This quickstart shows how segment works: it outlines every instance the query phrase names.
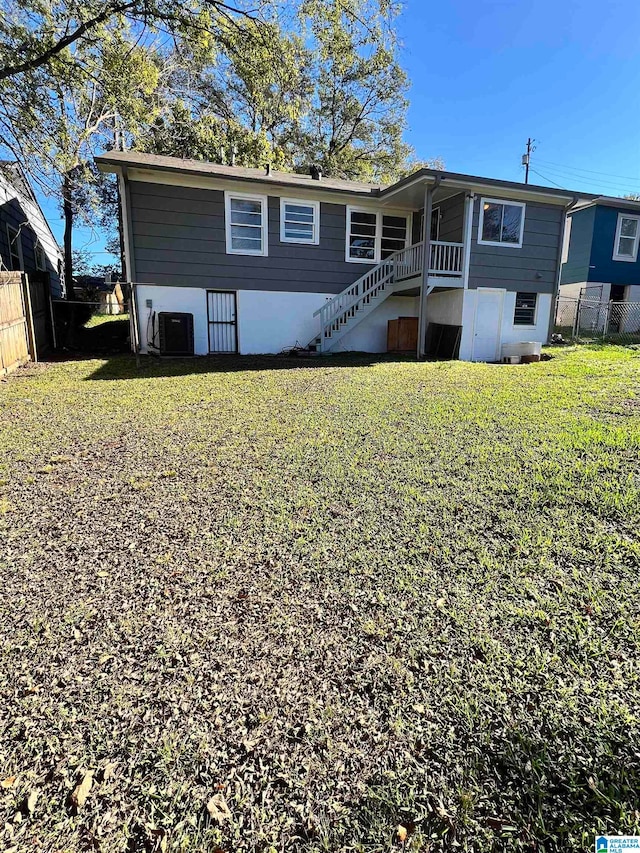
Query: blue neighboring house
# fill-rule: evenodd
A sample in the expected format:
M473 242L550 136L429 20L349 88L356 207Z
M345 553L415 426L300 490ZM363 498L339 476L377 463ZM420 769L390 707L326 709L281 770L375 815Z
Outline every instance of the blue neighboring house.
M579 204L568 214L563 249L560 289L561 296L577 298L581 295L602 302L640 302L640 260L639 253L640 231L640 201L601 196Z

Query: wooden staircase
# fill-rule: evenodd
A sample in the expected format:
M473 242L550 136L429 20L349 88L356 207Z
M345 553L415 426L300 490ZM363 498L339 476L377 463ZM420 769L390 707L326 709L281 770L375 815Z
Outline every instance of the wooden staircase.
M329 300L312 315L320 317L320 334L308 346L309 351L321 353L329 351L345 335L368 315L383 301L394 292L394 283L417 276L421 273L423 261L423 243L418 243L393 253L378 265L366 273L341 293Z

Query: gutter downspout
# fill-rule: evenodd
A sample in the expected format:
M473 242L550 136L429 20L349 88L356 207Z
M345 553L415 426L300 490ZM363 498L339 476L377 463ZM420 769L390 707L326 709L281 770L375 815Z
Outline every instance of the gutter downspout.
M417 359L420 360L424 358L425 354L426 330L426 300L428 293L428 282L430 262L431 232L431 219L433 207L433 195L442 181L442 176L436 176L433 185L426 185L424 198L423 229L422 239L423 245L423 265L420 289L419 317L418 330Z
M548 328L547 341L551 339L556 316L562 268L562 258L567 220L567 216L570 210L578 204L579 200L578 196L574 195L572 200L563 209L563 213L562 224L557 255L555 283L549 320Z

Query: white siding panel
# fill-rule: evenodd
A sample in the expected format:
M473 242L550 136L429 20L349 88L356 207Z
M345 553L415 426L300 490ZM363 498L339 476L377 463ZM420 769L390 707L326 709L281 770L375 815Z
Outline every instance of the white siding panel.
M332 352L344 352L348 351L376 353L383 353L387 351L387 331L388 321L400 317L417 317L419 309L419 298L414 297L390 296L339 341Z
M280 353L283 349L297 345L306 346L320 333L319 317L313 317L313 313L321 307L330 294L324 293L302 293L275 291L259 291L239 290L238 295L238 325L239 349L242 354Z
M141 350L144 354L148 352L147 343L152 333L151 328L150 315L154 312L179 312L192 313L194 318L194 350L197 355L208 355L207 291L199 288L177 287L170 287L141 284L136 288L139 317L139 327ZM147 309L146 304L147 299L152 299L152 307Z

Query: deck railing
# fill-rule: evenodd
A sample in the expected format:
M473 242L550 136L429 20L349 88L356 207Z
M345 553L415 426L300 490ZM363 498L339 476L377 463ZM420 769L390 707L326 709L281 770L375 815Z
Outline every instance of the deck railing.
M409 279L420 275L423 268L424 244L420 242L394 252L339 294L328 300L314 313L314 317L319 315L321 331L321 346L338 333L342 333L349 320L362 310L368 308L377 297L389 295L389 291L393 292L393 282ZM429 274L440 276L461 277L465 245L459 243L434 241L430 245L430 259Z
M431 241L431 247L429 273L441 276L461 276L463 269L464 243L437 241Z

